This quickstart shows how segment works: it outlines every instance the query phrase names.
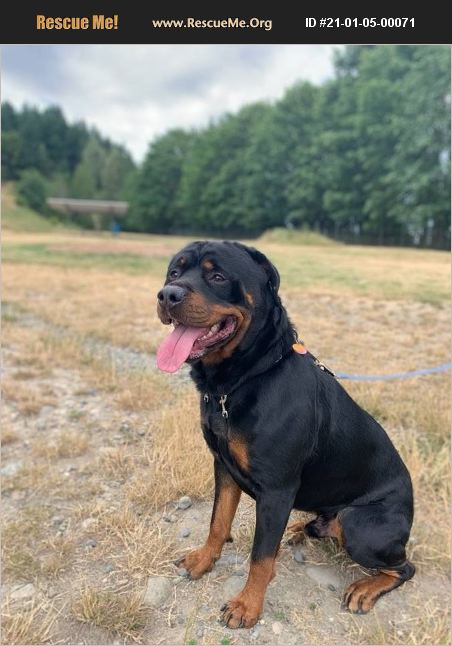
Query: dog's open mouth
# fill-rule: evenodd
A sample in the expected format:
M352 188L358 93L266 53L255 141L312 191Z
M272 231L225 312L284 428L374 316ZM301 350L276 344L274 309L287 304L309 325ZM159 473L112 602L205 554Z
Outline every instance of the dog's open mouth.
M197 359L213 349L225 344L226 341L230 339L237 329L237 319L233 316L227 316L212 326L207 333L202 336L197 338L188 357L190 359Z
M157 353L157 364L160 369L167 372L176 372L186 360L196 360L226 344L236 332L238 327L238 319L234 316L228 315L209 328L187 326L173 319L174 330L161 344Z

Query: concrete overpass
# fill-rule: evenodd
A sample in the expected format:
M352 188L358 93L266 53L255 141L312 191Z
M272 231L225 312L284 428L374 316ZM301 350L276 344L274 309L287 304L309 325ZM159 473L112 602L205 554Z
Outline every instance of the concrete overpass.
M128 210L129 202L104 200L62 198L48 197L47 202L49 207L57 211L67 214L92 214L94 213L102 215L113 215L118 218L124 216Z

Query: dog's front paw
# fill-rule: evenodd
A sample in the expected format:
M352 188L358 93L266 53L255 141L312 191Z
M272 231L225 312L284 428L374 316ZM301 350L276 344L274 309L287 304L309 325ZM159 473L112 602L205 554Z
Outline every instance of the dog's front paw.
M244 592L242 592L229 601L221 608L222 614L222 619L225 625L230 628L249 628L255 625L261 615L262 609L262 602L254 598Z
M201 578L204 573L211 571L217 558L208 546L204 545L203 547L193 550L176 562L177 565L186 569L188 573L188 577L194 580Z

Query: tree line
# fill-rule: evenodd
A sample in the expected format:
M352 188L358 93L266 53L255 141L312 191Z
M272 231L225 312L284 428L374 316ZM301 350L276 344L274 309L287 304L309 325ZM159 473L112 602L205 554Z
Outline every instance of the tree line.
M202 129L173 129L152 142L144 160L136 170L126 152L78 125L70 137L62 141L49 126L41 134L41 149L34 147L33 167L45 174L40 165L47 163L47 175L68 177L65 191L76 197L126 197L131 204L123 226L134 231L222 236L257 235L272 227L309 228L343 240L387 244L415 244L447 248L450 236L450 49L442 46L347 46L335 54L333 78L319 86L303 81L288 89L279 101L254 103L233 114L226 114ZM122 169L114 183L105 178L115 174L105 170L105 159L114 151L118 159L112 165ZM92 147L103 150L104 164L95 162ZM11 137L17 130L4 128L4 134ZM7 162L11 155L7 146Z
M136 168L131 156L125 148L103 137L94 129L90 129L82 122L69 125L59 107L50 107L41 111L28 105L17 111L10 103L4 102L2 106L2 181L18 181L19 198L29 206L44 214L49 213L45 201L47 196L117 200L126 199ZM79 217L79 222L89 227L91 219Z

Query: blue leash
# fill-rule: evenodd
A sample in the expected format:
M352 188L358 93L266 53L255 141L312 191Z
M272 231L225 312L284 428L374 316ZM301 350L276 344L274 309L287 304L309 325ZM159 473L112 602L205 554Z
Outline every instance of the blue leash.
M452 368L452 363L449 362L430 368L421 369L384 375L366 375L352 374L340 372L336 372L335 375L338 379L345 379L353 381L388 381L398 379L404 379L419 376L445 372Z

